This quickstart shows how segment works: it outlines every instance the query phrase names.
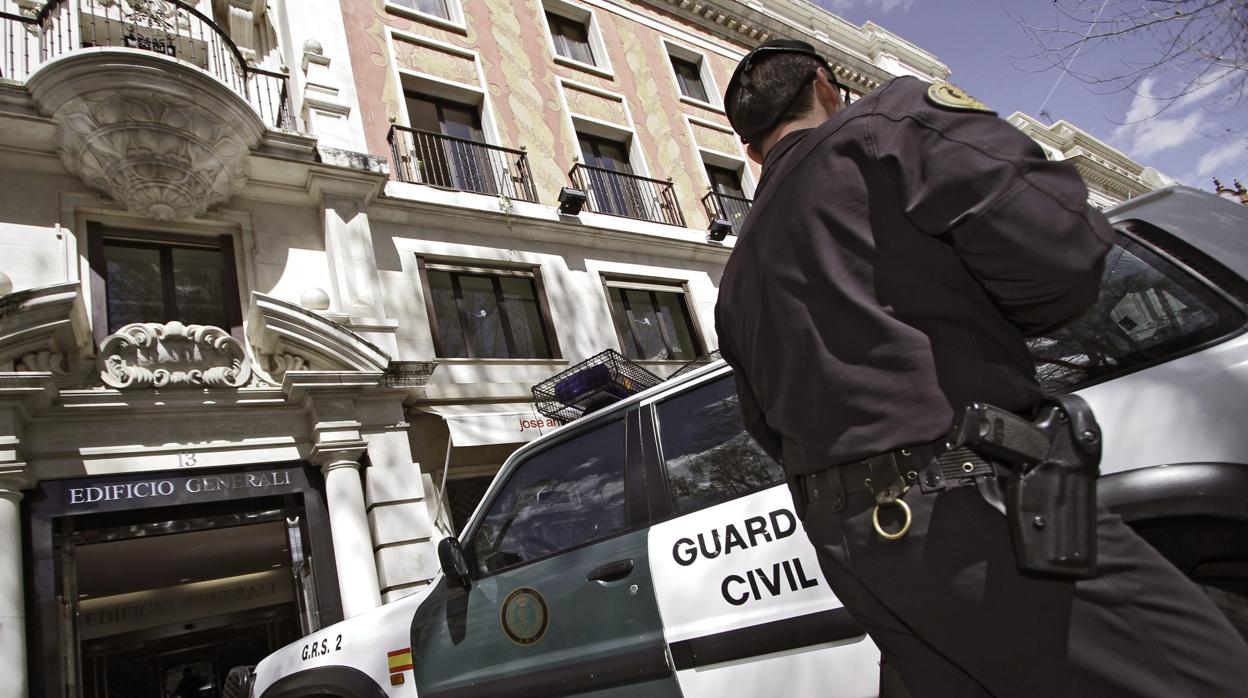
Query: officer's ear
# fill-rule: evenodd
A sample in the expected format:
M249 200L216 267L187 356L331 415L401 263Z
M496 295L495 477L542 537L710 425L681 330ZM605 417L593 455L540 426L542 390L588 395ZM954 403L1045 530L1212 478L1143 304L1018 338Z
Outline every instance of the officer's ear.
M746 145L746 154L752 161L761 166L763 163L764 156L756 143L752 142Z
M824 109L828 115L835 114L844 106L840 92L827 70L821 67L817 69L814 84L815 99Z

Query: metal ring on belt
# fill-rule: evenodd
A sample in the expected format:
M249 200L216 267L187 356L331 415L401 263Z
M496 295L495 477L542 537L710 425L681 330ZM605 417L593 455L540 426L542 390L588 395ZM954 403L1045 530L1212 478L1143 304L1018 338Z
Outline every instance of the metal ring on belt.
M907 503L901 499L895 499L892 504L901 508L905 516L904 522L899 530L895 533L890 533L884 530L881 525L879 520L880 504L875 505L872 516L872 521L875 531L883 538L890 541L894 541L899 540L907 534L912 524L912 515L911 510Z

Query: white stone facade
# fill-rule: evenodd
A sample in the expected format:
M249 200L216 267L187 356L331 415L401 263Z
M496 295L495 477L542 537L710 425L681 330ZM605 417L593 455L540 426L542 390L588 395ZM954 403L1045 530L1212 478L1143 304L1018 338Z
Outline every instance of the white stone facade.
M1082 176L1089 188L1089 202L1101 209L1169 185L1176 184L1175 180L1153 168L1140 165L1120 151L1064 120L1048 125L1019 111L1010 115L1007 120L1038 143L1050 159L1071 161Z

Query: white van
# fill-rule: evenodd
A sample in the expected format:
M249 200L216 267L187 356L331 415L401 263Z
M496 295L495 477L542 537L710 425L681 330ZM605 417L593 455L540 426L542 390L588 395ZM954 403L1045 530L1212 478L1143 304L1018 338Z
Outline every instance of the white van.
M443 573L428 590L318 632L231 676L238 694L259 698L412 696L452 698L479 696L872 696L878 694L878 651L828 588L795 514L779 469L742 430L731 372L721 361L614 404L523 447L507 461L460 536L440 544ZM1248 429L1242 428L1248 408L1248 207L1178 186L1137 199L1108 212L1120 236L1109 256L1099 303L1079 321L1032 342L1039 378L1052 391L1076 390L1094 409L1105 434L1100 497L1213 596L1243 633L1248 627Z

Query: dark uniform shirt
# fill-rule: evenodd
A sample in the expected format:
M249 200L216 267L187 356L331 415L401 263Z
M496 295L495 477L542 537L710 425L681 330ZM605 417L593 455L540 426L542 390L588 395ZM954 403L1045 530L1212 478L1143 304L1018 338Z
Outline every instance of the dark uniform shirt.
M1024 339L1070 320L1094 301L1112 232L1104 216L1086 204L1086 188L1071 164L1049 161L1036 143L992 113L940 106L927 98L929 83L900 77L845 108L817 128L788 134L768 152L753 206L722 277L716 313L720 350L734 368L747 429L792 474L802 474L908 445L933 441L948 432L955 408L975 399L1018 411L1034 405L1041 395Z

